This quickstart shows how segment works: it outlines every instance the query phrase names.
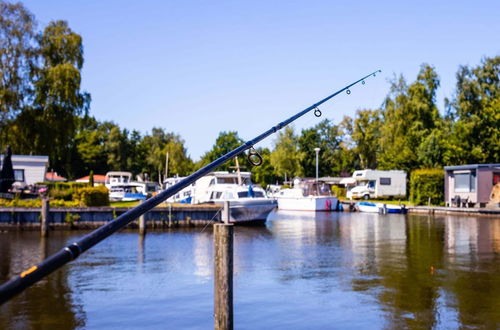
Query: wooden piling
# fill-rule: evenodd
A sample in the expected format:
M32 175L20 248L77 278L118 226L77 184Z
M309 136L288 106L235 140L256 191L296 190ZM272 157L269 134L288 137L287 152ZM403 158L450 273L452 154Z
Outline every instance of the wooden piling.
M214 326L216 330L233 330L233 231L233 224L214 224L214 247L215 251L214 256Z
M221 219L224 223L228 224L230 219L230 202L228 201L224 201L222 213Z
M50 210L49 203L49 199L47 198L42 198L41 219L41 235L42 237L46 237L48 236L49 228L49 214Z
M145 214L142 214L139 218L139 234L141 235L145 235L146 233L146 225ZM145 201L141 201L141 205L143 202Z

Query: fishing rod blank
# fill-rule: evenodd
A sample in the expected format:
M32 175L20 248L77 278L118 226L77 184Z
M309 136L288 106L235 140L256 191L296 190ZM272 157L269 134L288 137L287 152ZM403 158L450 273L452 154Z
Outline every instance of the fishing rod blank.
M318 107L337 95L345 91L348 95L351 93L350 88L355 85L361 82L364 84L366 79L377 74L382 70L377 70L341 89L273 127L255 138L248 141L217 159L211 163L193 173L177 183L119 216L115 219L88 234L49 257L36 266L33 266L0 286L0 304L2 304L11 298L67 263L75 259L81 254L128 224L181 190L241 153L250 149L248 156L249 161L255 165L259 165L262 161L261 157L252 147L267 137L314 109L314 112L317 117L321 116L321 112Z

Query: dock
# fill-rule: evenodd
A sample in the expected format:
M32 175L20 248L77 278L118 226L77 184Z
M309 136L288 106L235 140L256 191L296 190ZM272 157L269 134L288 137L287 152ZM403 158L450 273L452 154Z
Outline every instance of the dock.
M223 206L215 204L187 205L178 204L170 205L161 204L161 207L156 207L144 215L146 221L147 227L153 228L184 227L205 226L209 223L220 222ZM130 209L126 207L88 207L84 208L51 208L48 217L49 226L53 229L57 228L66 229L93 229L112 221L117 217ZM12 207L0 208L0 229L4 230L13 229L20 229L27 230L40 228L42 216L42 208ZM129 226L133 228L138 227L138 222L134 221Z

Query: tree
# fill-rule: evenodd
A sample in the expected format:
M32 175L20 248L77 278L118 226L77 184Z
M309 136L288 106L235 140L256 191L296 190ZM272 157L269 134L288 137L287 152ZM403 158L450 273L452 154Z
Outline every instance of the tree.
M381 150L378 160L381 169L400 169L408 171L420 167L417 151L423 140L435 129L439 127L440 117L435 101L436 90L439 86L439 79L433 67L423 64L415 82L408 86L403 77L393 81L390 93L386 99L383 111L383 123L380 140Z
M228 132L220 132L212 149L203 155L197 165L199 168L208 164L214 161L225 154L236 148L245 142L239 137L237 132L233 131ZM235 162L229 161L219 167L219 170L223 170L228 171L235 168ZM238 155L238 161L239 165L243 166L246 162L244 156L245 155Z
M32 84L31 77L33 68L36 64L37 60L36 25L34 17L21 3L11 4L0 0L0 130L23 109L29 101L32 95Z
M35 105L41 116L41 124L45 126L42 132L37 132L45 136L39 142L38 150L49 155L53 167L66 174L71 167L71 160L68 156L76 133L76 126L75 117L87 113L91 95L80 91L81 76L80 71L83 65L83 47L81 37L70 29L66 21L53 21L45 28L40 40L40 49L43 64L38 72L35 84Z
M288 126L279 132L276 140L274 150L270 155L271 164L275 169L275 173L282 178L286 177L289 180L296 176L304 176L304 172L301 163L304 157L304 153L300 149L298 138L295 134L292 126Z
M271 162L271 151L267 148L258 148L256 151L261 155L262 159L262 164L259 166L254 166L251 171L253 177L253 181L258 184L265 188L267 184L276 182L278 178L275 173L274 168Z
M447 162L453 164L476 163L496 163L500 158L500 56L492 58L484 58L479 66L472 68L465 66L460 67L457 76L457 84L454 97L449 106L448 116L452 121L452 131L448 146L450 150L447 154Z
M380 146L380 138L382 122L381 110L358 110L356 113L355 118L351 125L352 129L350 135L354 144L353 149L354 152L357 156L360 168L363 169L377 169L377 158Z

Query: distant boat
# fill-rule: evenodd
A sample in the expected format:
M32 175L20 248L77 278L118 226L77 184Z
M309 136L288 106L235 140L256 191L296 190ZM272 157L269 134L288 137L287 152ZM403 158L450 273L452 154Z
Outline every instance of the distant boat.
M294 188L289 188L280 190L277 196L278 206L279 210L315 211L335 211L339 210L339 201L332 193L330 184L321 180L309 179L305 180L297 180L294 184Z
M373 213L396 213L403 214L407 213L407 209L403 204L402 206L398 205L380 203L364 202L358 202L357 204L356 202L356 207L360 212Z
M116 171L106 173L105 178L105 186L108 188L110 201L129 201L144 200L156 194L159 190L159 185L155 182L131 182L132 175L130 172Z

